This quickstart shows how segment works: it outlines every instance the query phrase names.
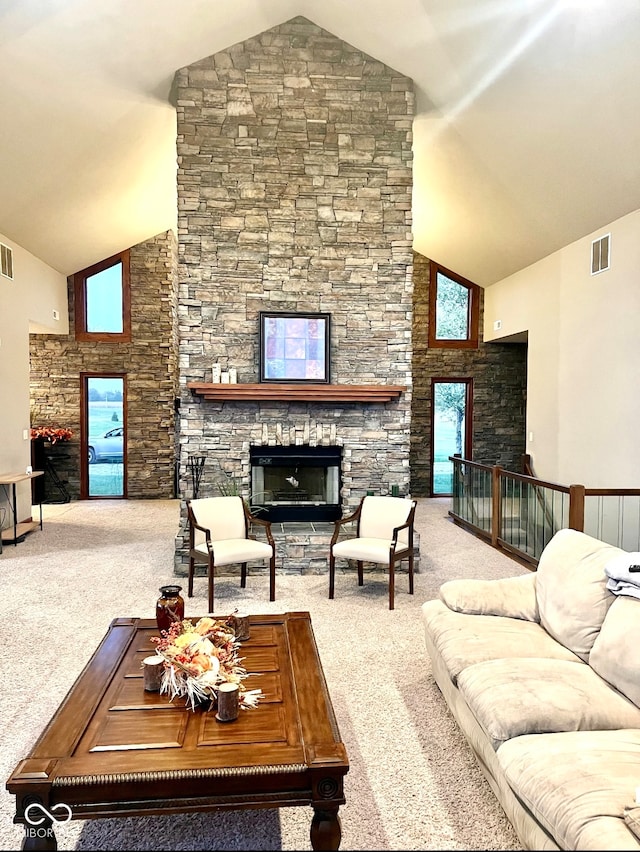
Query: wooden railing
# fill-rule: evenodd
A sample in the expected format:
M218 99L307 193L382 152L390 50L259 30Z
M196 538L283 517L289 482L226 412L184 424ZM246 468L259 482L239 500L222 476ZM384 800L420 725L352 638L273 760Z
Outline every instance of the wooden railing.
M554 534L561 528L576 529L626 550L640 550L640 489L590 489L578 484L566 486L542 480L526 473L522 474L505 470L498 465L487 465L453 456L453 490L452 507L449 513L454 520L488 541L493 546L504 550L536 567L543 549Z

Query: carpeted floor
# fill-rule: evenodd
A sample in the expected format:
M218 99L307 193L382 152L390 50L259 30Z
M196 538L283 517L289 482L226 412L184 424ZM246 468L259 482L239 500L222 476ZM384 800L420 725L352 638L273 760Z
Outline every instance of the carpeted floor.
M328 575L277 574L276 602L268 602L268 576L250 576L243 592L236 577L224 576L216 580L216 614L226 614L237 605L254 613L309 610L334 707L351 765L345 781L346 805L341 808L342 850L523 849L496 801L432 679L420 619L420 604L436 595L440 582L456 577L502 577L522 573L527 569L452 524L447 518L448 498L419 500L417 523L421 545L421 565L413 598L407 594L406 574L397 577L395 611L388 611L388 580L382 571L368 572L360 589L353 571L337 572L335 600L328 600ZM6 546L0 560L2 573L0 645L2 667L0 772L4 781L30 748L95 649L113 618L120 616L152 617L159 587L172 581L174 538L178 530L179 501L104 501L45 506L44 530L31 533L18 547ZM310 807L270 810L70 822L57 830L59 848L83 850L309 850ZM0 849L19 849L23 828L12 824L15 802L3 786L0 802ZM196 578L195 597L186 600L186 617L206 614L206 580Z

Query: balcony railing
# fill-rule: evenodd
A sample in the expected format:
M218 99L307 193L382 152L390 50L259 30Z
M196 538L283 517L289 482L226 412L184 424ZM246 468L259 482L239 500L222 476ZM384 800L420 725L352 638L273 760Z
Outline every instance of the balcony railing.
M450 513L454 520L487 540L495 547L506 550L529 564L536 566L543 549L558 529L570 528L582 531L596 538L629 551L640 551L640 489L590 489L578 484L566 486L541 480L533 476L504 470L499 465L487 465L453 456L453 495Z

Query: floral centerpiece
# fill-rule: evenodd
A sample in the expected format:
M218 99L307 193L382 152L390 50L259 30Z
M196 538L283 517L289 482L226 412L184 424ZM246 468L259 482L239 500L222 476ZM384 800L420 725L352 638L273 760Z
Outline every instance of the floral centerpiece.
M70 440L73 435L73 431L67 428L56 428L47 426L31 427L31 440L44 440L54 444Z
M240 643L236 640L233 625L233 615L226 619L201 618L195 625L189 620L175 621L167 631L161 631L161 636L151 638L156 645L156 653L165 660L160 692L169 694L172 699L184 696L193 708L209 700L211 708L217 697L217 689L222 682L237 683L239 690L239 706L243 709L255 707L262 693L260 689L247 690L243 681L250 675L241 664L241 659L238 654Z

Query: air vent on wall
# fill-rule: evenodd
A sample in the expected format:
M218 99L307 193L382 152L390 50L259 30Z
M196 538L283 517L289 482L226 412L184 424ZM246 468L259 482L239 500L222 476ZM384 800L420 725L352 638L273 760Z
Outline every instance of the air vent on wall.
M609 269L610 265L610 233L592 241L591 258L591 274L593 275Z
M13 254L12 249L5 245L0 243L0 271L2 275L10 279L13 279Z

